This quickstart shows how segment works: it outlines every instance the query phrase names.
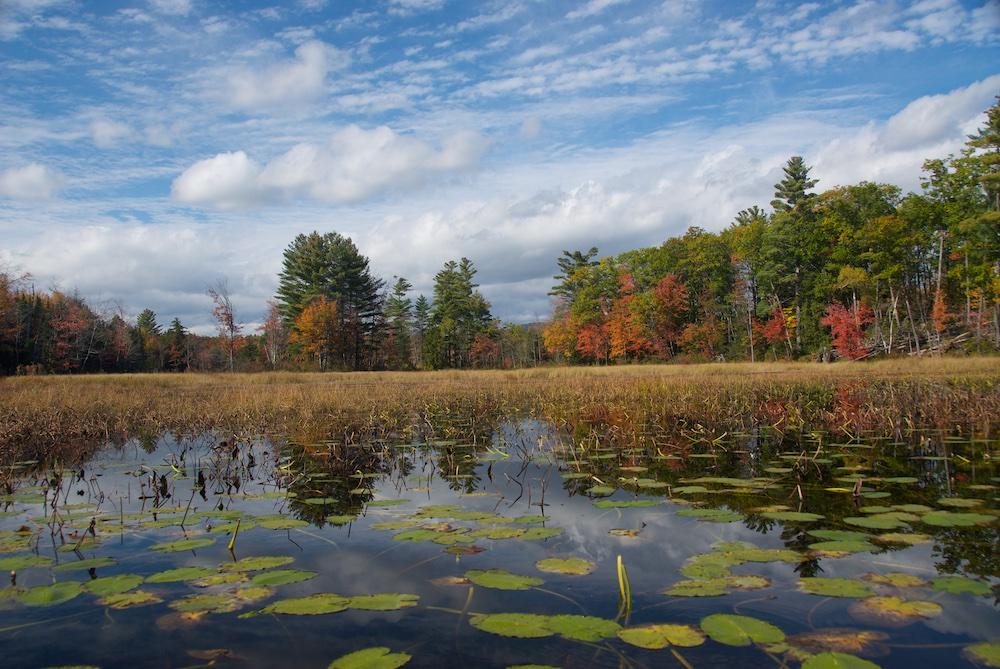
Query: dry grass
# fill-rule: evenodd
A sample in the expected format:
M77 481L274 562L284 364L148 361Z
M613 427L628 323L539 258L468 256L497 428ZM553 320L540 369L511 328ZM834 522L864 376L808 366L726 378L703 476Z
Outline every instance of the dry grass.
M282 435L305 441L328 439L355 441L419 432L484 432L503 417L528 415L549 420L569 430L598 429L631 443L655 435L714 433L766 424L784 431L820 429L852 434L863 431L894 435L919 427L989 435L1000 412L1000 358L936 358L836 364L784 363L631 366L598 368L558 367L511 371L470 371L300 374L296 373L79 376L0 378L0 446L11 455L20 452L166 431L193 432L212 430L237 436Z

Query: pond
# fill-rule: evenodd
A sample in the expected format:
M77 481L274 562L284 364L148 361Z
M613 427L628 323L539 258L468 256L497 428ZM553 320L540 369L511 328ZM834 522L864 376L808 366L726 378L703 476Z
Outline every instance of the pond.
M0 566L11 578L0 594L0 628L5 666L472 667L543 665L558 667L825 667L1000 666L998 484L997 443L932 432L913 433L901 440L814 434L794 438L771 431L717 436L681 446L660 441L621 449L597 435L564 434L546 423L518 419L480 436L354 445L277 440L235 441L208 434L191 439L167 435L102 447L85 462L57 463L20 462L8 467L0 500Z

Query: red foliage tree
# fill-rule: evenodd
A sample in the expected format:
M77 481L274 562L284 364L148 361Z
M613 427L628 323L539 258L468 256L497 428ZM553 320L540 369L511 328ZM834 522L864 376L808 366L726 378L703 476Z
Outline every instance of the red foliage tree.
M633 310L632 305L634 298L634 279L630 273L622 273L619 277L619 296L614 303L608 317L607 326L610 348L609 353L611 358L618 359L633 355L640 356L644 353L651 352L653 348L639 315Z
M654 321L657 348L664 354L671 354L681 332L683 321L690 308L689 295L687 288L674 273L670 273L661 278L654 288L654 295L656 306Z
M826 315L820 320L821 324L831 329L834 348L841 357L854 360L859 359L868 354L869 350L865 345L863 327L874 321L874 315L871 308L866 304L860 303L854 312L839 303L833 303L827 306Z
M577 334L576 350L585 358L599 362L607 362L610 352L610 340L606 324L601 322L593 322L580 327Z
M686 326L678 339L678 344L687 352L700 355L706 359L713 358L722 342L723 333L719 323L713 318L700 323L691 323Z

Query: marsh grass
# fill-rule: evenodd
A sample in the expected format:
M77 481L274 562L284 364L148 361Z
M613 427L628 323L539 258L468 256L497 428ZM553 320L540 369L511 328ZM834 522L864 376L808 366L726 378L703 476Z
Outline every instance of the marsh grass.
M558 367L511 371L107 375L0 378L0 448L6 458L47 451L72 450L86 444L173 431L187 435L207 431L239 439L265 435L287 437L305 443L324 440L352 443L413 436L476 438L512 416L544 419L579 437L597 433L624 444L653 440L658 446L678 447L711 440L724 432L768 426L783 432L822 430L849 438L861 433L897 436L911 429L933 429L988 437L995 429L1000 410L1000 358L934 358L834 364L791 363L622 366L618 367Z

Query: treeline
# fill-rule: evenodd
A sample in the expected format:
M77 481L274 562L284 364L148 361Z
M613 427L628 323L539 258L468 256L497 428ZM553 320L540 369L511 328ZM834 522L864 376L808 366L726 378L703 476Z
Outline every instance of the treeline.
M265 322L254 329L242 323L233 306L228 285L223 280L206 290L217 327L217 336L194 335L176 318L164 328L153 311L146 309L130 322L119 307L93 309L81 296L55 291L36 291L29 276L0 271L0 372L7 374L60 373L300 370L436 369L448 367L513 368L540 364L544 355L540 326L504 324L491 316L489 302L477 291L476 269L470 260L448 261L435 277L432 297L409 298L413 286L404 278L395 278L391 288L370 273L369 262L349 239L336 233L298 235L285 251L277 298L270 302Z
M755 360L810 357L858 359L874 355L919 354L957 348L984 352L1000 346L1000 102L987 111L987 122L958 155L924 162L921 193L904 194L894 185L866 182L818 192L801 156L789 159L768 210L756 205L739 212L728 228L715 234L696 227L659 245L597 260L597 249L562 253L553 293L558 305L544 332L546 349L564 361L599 362L687 357Z

